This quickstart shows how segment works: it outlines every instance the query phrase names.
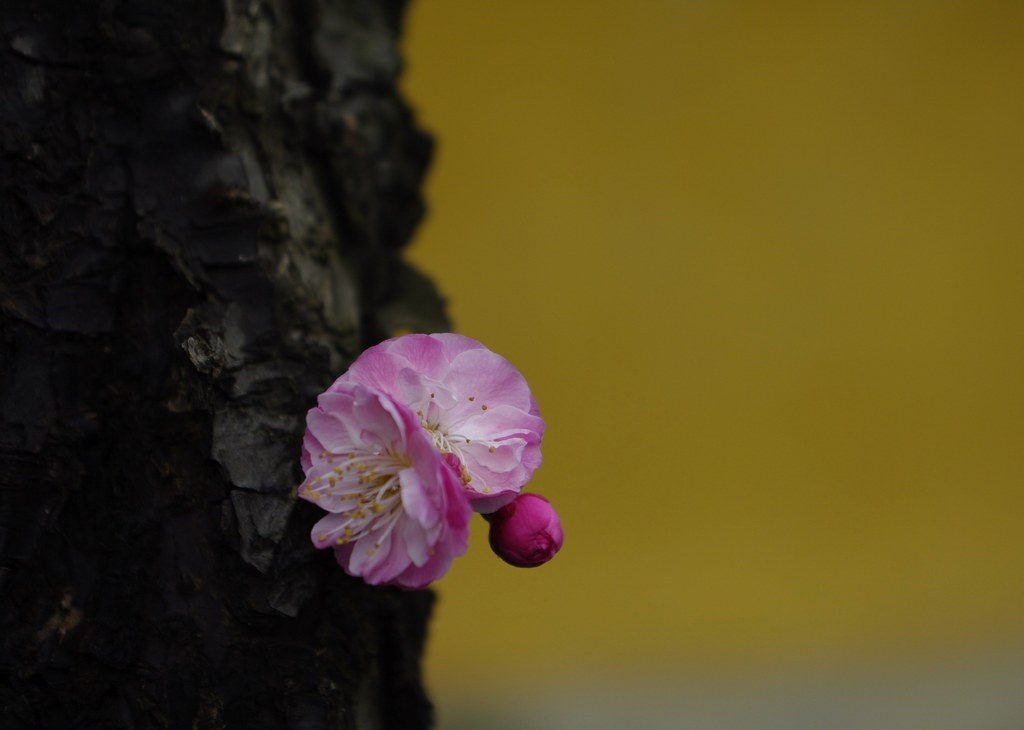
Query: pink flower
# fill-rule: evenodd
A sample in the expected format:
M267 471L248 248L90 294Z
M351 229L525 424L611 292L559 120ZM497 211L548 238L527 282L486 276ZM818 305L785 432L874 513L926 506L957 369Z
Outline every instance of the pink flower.
M509 362L474 340L454 333L424 335L412 334L388 340L365 351L327 391L336 391L357 383L385 393L418 415L418 422L440 453L455 456L460 476L475 511L489 513L512 501L541 462L540 445L545 425L524 378Z
M549 561L562 547L564 537L560 521L555 511L544 497L530 493L522 493L513 501L492 514L484 516L490 523L489 542L495 553L509 564L519 567L535 567Z
M339 564L350 574L375 585L389 584L418 589L441 577L467 546L468 524L472 512L458 476L439 454L430 436L410 410L384 394L356 383L337 383L318 397L318 405L309 411L301 461L307 477L298 494L329 512L312 528L311 537L317 548L333 547Z

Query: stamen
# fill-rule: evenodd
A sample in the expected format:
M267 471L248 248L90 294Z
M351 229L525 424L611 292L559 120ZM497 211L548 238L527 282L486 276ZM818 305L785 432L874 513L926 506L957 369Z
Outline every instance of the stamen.
M319 533L319 542L331 541L337 545L345 545L373 532L380 542L386 538L404 513L401 508L401 488L398 472L410 465L409 459L382 449L381 451L362 453L351 452L347 455L348 463L345 469L334 468L324 476L313 477L304 484L305 495L316 502L325 496L338 502L353 500L351 510L339 512L344 521L328 533ZM324 457L339 456L324 451ZM328 482L320 484L325 476ZM336 487L338 491L330 491Z

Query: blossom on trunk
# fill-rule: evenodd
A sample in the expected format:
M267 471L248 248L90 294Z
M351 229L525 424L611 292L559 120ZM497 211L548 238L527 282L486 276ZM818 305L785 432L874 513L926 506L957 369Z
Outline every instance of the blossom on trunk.
M475 511L488 514L511 502L541 463L540 445L545 426L525 378L506 360L469 337L450 333L428 335L412 334L390 339L365 351L327 391L337 392L358 383L386 394L415 414L423 431L441 454L457 458L458 474Z
M298 495L330 513L315 524L310 535L317 548L333 548L338 562L348 574L361 577L369 584L421 588L444 575L454 558L466 551L471 510L458 474L435 447L434 441L413 412L386 394L357 383L337 383L319 397L317 406L309 411L301 461L306 476Z

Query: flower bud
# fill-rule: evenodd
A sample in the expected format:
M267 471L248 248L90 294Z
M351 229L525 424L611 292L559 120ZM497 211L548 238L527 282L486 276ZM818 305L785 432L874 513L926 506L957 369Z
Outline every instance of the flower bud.
M538 494L521 493L515 500L496 511L483 516L490 522L489 539L492 550L507 563L519 567L534 567L549 561L562 548L563 532L559 518L547 500Z

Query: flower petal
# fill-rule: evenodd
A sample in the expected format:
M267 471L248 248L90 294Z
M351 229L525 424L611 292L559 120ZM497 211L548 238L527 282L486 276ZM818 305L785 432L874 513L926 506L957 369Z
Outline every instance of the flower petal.
M545 429L545 423L540 417L532 415L514 407L499 406L485 412L479 411L473 414L458 426L458 433L474 441L494 441L513 436L528 438L533 435L539 443Z
M446 357L444 343L434 335L416 334L412 334L388 340L380 346L390 357L401 358L405 361L404 366L429 378L436 379L447 367L450 358Z
M346 564L341 564L351 576L359 576L372 585L384 585L395 579L411 562L407 553L395 544L394 531L382 537L370 533L357 541L350 553Z
M308 472L313 463L313 456L323 453L325 449L322 444L311 432L308 427L304 435L301 459L301 465L304 471Z
M342 415L342 409L334 405L329 412L320 406L316 406L307 413L307 427L309 432L323 447L323 451L336 453L340 453L350 450L358 441L358 433L351 418L340 418L334 414ZM338 398L345 401L345 405L350 408L350 400ZM311 454L314 462L320 454Z
M539 445L530 443L523 439L519 438L501 442L495 447L486 448L481 445L472 444L461 453L472 480L467 486L477 492L489 493L483 490L484 485L494 492L500 489L519 489L532 477L533 469L527 468L524 463L524 456L528 450L535 450L539 457Z
M440 513L435 503L428 492L417 470L411 467L400 471L401 495L403 506L407 514L422 527L432 526L437 523L440 518Z
M431 547L427 532L422 525L413 520L403 520L396 528L396 539L400 542L413 565L422 567L429 560Z
M315 547L322 549L335 545L338 538L343 536L343 529L348 520L344 517L338 514L328 514L317 522L313 527L311 531L311 539Z
M456 394L460 403L446 416L446 422L453 426L472 416L498 406L511 406L528 414L535 404L525 379L509 362L497 354L485 349L476 349L463 352L455 358L441 382Z
M403 420L390 398L381 398L380 395L364 389L358 389L356 393L356 397L351 416L360 428L360 441L364 444L376 444L397 452L404 451L405 431Z

